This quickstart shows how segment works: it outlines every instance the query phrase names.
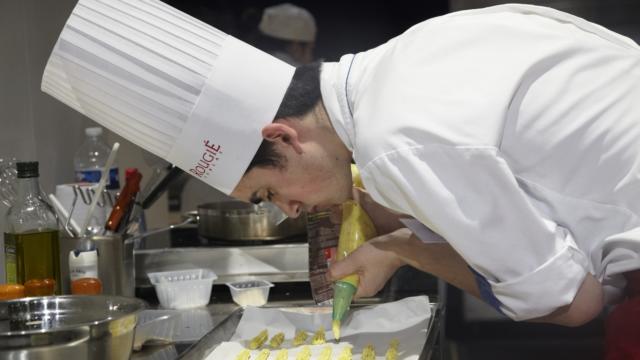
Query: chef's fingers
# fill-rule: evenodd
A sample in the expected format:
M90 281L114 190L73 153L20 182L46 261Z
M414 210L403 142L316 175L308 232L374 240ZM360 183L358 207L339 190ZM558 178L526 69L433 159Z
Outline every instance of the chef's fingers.
M359 265L355 262L353 258L346 257L345 259L332 262L332 263L328 270L328 276L331 281L336 281L354 273L358 272Z
M382 288L392 274L394 273L398 266L396 261L386 253L377 249L369 244L365 243L344 259L339 261L332 263L329 269L329 276L332 282L338 280L355 273L359 276L360 282L354 298L373 296Z

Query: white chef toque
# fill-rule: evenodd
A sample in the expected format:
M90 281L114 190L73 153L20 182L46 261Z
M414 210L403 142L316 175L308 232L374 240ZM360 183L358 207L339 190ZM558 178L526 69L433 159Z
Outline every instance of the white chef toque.
M230 194L244 173L262 141L261 129L272 121L292 78L295 68L259 50L157 0L80 0L65 25L46 66L42 81L42 90L135 144L167 160L226 194Z
M317 28L313 15L305 9L288 3L281 4L265 8L259 26L259 30L266 35L283 40L287 40L307 42L314 42L316 37Z

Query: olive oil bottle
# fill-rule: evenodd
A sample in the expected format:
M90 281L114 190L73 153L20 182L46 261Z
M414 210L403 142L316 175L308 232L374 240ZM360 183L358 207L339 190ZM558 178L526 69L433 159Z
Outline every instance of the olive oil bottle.
M56 216L50 206L42 199L38 179L38 162L17 162L17 199L7 212L6 220L5 245L5 255L6 277L7 283L20 284L25 285L25 295L34 296L60 294L60 257L59 234Z

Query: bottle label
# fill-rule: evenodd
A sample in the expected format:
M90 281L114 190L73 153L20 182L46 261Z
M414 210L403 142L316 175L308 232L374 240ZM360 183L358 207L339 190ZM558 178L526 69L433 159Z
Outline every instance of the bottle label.
M70 268L70 280L73 281L83 278L98 278L98 272L96 266L75 266Z
M5 255L5 265L6 283L11 284L17 284L17 270L16 251L16 247L15 238L11 234L5 233L4 235L5 247L4 245Z
M89 169L85 170L75 171L76 177L76 181L78 182L99 183L101 176L101 170L97 169ZM111 168L109 172L109 177L107 180L106 189L119 189L120 187L118 176L118 168Z

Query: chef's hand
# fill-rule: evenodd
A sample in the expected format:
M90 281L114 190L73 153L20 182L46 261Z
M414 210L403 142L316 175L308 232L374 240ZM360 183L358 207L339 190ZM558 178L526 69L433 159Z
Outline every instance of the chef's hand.
M411 236L411 232L407 228L402 228L388 234L374 238L366 242L342 260L334 262L330 267L328 274L331 280L335 281L354 273L359 275L360 281L355 298L374 296L385 284L400 266L405 265L405 262L393 251L398 243L405 241Z
M377 234L387 234L404 227L404 226L399 220L403 215L376 203L366 191L359 188L353 188L353 199L360 204L360 205L370 217L376 228ZM336 206L331 209L331 221L337 224L341 223L342 215L341 206Z

